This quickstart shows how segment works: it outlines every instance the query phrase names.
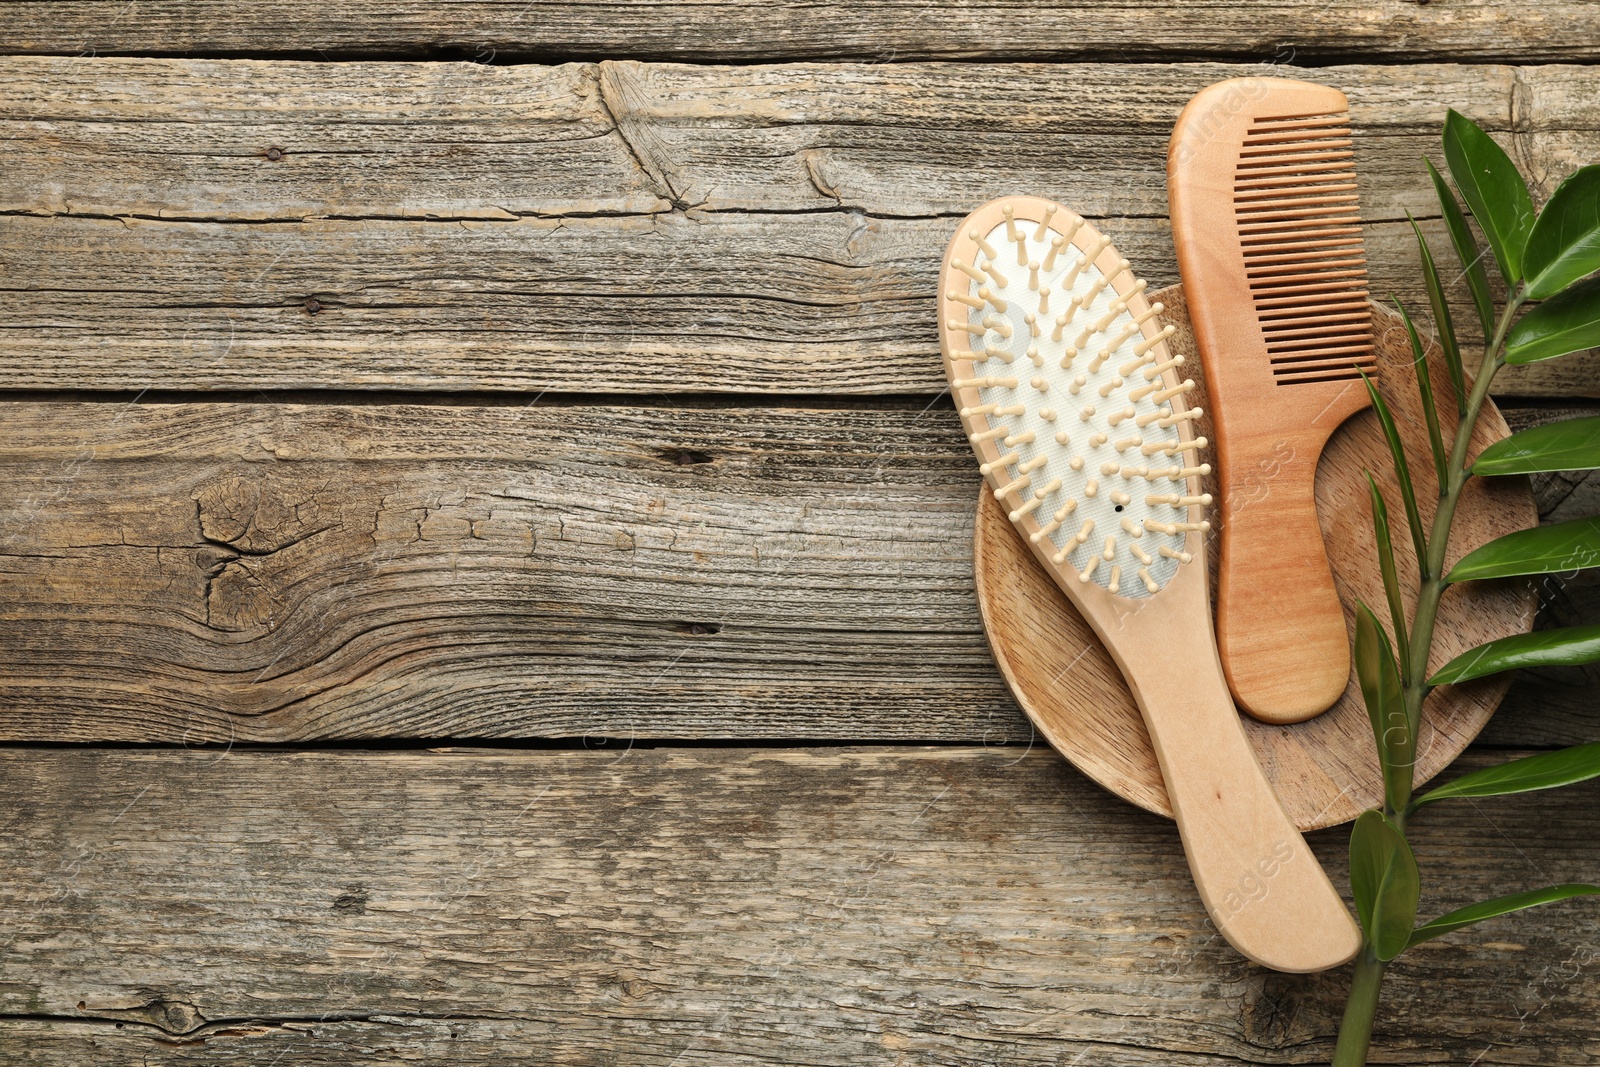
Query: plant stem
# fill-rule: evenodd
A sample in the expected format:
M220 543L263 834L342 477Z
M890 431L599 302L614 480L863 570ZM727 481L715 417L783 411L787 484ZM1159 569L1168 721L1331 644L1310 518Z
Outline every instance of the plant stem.
M1375 957L1365 945L1354 967L1350 991L1331 1067L1364 1067L1372 1033L1382 980L1386 965Z
M1420 722L1421 706L1431 688L1427 684L1429 656L1439 602L1446 585L1443 576L1450 529L1466 476L1466 456L1473 430L1495 374L1503 364L1500 353L1511 323L1526 298L1520 291L1510 297L1488 344L1455 433L1446 466L1445 482L1439 488L1439 502L1427 543L1426 558L1418 561L1421 574L1420 591L1409 635L1404 640L1411 651L1402 682L1403 705L1409 726L1414 732ZM1355 963L1350 991L1331 1067L1364 1067L1386 964L1378 960L1364 939L1362 953ZM1385 806L1385 814L1403 836L1410 812L1413 768L1407 768L1406 785L1399 811Z
M1426 681L1429 655L1439 602L1446 585L1443 575L1450 530L1465 480L1466 455L1472 433L1493 379L1501 364L1500 351L1512 321L1525 298L1519 291L1509 299L1502 313L1494 335L1485 348L1484 355L1454 436L1446 467L1446 482L1439 487L1439 501L1427 546L1427 559L1419 561L1422 581L1408 643L1412 651L1407 677L1402 679L1405 709L1410 724L1420 723L1421 705L1429 690ZM1396 826L1404 833L1404 811L1388 813L1401 820Z

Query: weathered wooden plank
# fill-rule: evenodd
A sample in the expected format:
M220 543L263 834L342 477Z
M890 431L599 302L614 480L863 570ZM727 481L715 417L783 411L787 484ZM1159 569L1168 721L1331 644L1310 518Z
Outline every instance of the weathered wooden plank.
M1206 0L1167 6L1154 18L1148 7L1112 0L1090 0L1069 6L987 1L936 8L910 2L802 5L743 2L648 4L620 0L556 3L501 0L440 3L343 0L337 3L213 4L190 0L142 0L132 12L122 0L76 0L71 5L28 0L0 3L7 33L6 51L72 54L159 53L459 56L485 62L596 54L718 61L793 58L853 58L880 61L920 58L1073 58L1213 56L1318 60L1355 56L1394 61L1452 57L1480 59L1592 59L1599 53L1600 17L1582 0L1519 5L1500 0L1428 5L1381 0L1284 0L1248 5Z
M1195 88L1255 68L1214 64L1087 66L933 64L692 68L630 63L507 68L460 64L333 64L7 58L0 65L22 89L0 109L12 160L0 175L1 370L12 388L355 388L932 394L941 389L928 298L953 219L988 197L1021 188L1055 197L1100 218L1156 285L1174 280L1161 165L1171 119ZM1545 191L1579 162L1600 157L1593 68L1359 67L1318 72L1350 90L1356 115L1375 292L1423 304L1405 212L1429 214L1432 193L1416 157L1432 148L1444 106L1457 106L1496 124ZM1506 377L1505 394L1597 394L1594 359L1529 367Z
M0 544L0 736L15 739L227 742L366 737L547 736L1026 740L1031 734L993 668L973 601L970 538L977 486L968 449L947 406L899 402L840 409L571 405L543 401L530 406L16 403L6 405ZM1548 683L1566 696L1551 710L1540 690L1524 698L1529 714L1500 739L1523 745L1592 739L1592 720L1564 674Z
M38 1065L108 1062L243 1064L359 1062L741 1064L980 1063L1136 1065L1326 1064L1347 977L1274 975L1248 966L1216 937L1195 897L1173 827L1098 790L1046 750L885 749L361 752L0 750L0 781L7 793L0 902L10 935L0 950L0 1039ZM1373 1063L1588 1064L1600 1039L1593 968L1600 909L1578 901L1465 930L1402 958L1386 986ZM1411 832L1424 866L1426 915L1512 888L1594 877L1600 858L1589 811L1594 785L1568 792L1428 810ZM1314 834L1317 855L1343 883L1345 833Z

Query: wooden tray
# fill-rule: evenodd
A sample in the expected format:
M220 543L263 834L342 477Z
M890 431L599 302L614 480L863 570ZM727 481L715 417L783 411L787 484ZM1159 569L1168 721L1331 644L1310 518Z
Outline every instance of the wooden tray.
M1170 817L1170 807L1143 722L1120 673L1098 640L1031 555L986 486L981 491L974 533L976 591L992 652L1016 699L1044 738L1091 779L1142 808ZM1353 669L1348 687L1335 707L1308 722L1273 727L1245 717L1246 729L1264 769L1300 829L1339 825L1382 801L1372 733ZM1391 461L1373 412L1354 415L1329 441L1318 466L1316 488L1322 531L1351 632L1357 598L1371 606L1387 624L1388 614L1376 561L1364 469L1372 471L1388 502L1400 581L1411 610L1418 575ZM1484 641L1531 629L1536 599L1531 582L1472 582L1448 589L1441 602L1431 668ZM1431 521L1437 493L1406 332L1397 315L1375 304L1381 390L1394 414L1412 461L1412 473L1425 523ZM1418 785L1446 767L1484 726L1510 682L1503 676L1436 690L1425 704L1416 775ZM1502 534L1535 525L1538 514L1526 478L1470 479L1459 504L1449 560ZM1163 318L1177 328L1171 350L1192 356L1195 350L1180 285L1154 294L1167 307ZM1473 452L1509 433L1491 401L1478 422ZM1447 396L1448 381L1437 346L1430 346L1428 357L1436 393ZM1196 366L1194 402L1207 408L1203 377ZM1207 537L1215 582L1217 536ZM1456 424L1452 416L1443 427L1447 442ZM1207 419L1197 431L1211 437ZM1218 493L1213 475L1206 489Z

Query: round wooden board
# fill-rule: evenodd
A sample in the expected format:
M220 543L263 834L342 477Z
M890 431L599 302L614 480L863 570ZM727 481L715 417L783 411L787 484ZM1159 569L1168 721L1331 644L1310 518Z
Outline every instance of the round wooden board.
M1032 556L985 485L979 498L974 543L977 594L991 649L1018 702L1047 741L1089 777L1138 806L1171 817L1170 806L1143 721L1117 668L1101 644ZM1304 723L1278 727L1243 719L1258 758L1298 827L1306 830L1339 824L1380 803L1382 792L1371 729L1353 669L1346 691L1334 708ZM1386 601L1377 565L1364 470L1372 471L1388 501L1401 587L1412 610L1418 575L1391 461L1375 416L1369 409L1351 418L1330 439L1317 469L1316 490L1322 531L1352 634L1356 599L1371 605L1387 623ZM1441 603L1430 669L1485 641L1531 629L1536 599L1530 582L1475 582L1449 588ZM1382 393L1391 407L1406 445L1424 522L1431 522L1437 493L1408 340L1398 316L1374 304ZM1484 726L1510 683L1503 677L1435 690L1425 705L1415 781L1420 784L1446 767ZM1536 524L1537 512L1526 478L1470 479L1461 499L1451 541L1450 561L1495 537ZM1167 307L1163 318L1176 327L1173 352L1195 352L1180 285L1153 295ZM1510 432L1491 402L1480 417L1472 453ZM1429 366L1438 395L1448 395L1448 380L1438 347L1430 345ZM1196 372L1194 403L1207 408L1203 377ZM1214 598L1217 536L1209 536ZM1456 425L1453 416L1443 427L1447 442ZM1210 436L1209 419L1197 431ZM1213 475L1206 489L1218 494Z

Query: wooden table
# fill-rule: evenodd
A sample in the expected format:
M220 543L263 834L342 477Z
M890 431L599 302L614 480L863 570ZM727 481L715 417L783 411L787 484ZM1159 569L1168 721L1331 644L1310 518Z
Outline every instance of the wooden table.
M0 453L0 851L0 1062L36 1064L1094 1064L1326 1063L1348 975L1289 977L1248 967L1217 938L1198 906L1171 826L1103 793L1033 740L987 654L972 596L969 539L977 480L942 387L930 304L939 253L957 217L1003 191L1049 195L1093 214L1158 286L1174 280L1162 171L1167 130L1188 95L1222 77L1302 64L1352 97L1375 292L1424 306L1405 211L1443 241L1422 163L1449 105L1488 125L1535 179L1537 197L1600 150L1600 7L1586 2L1283 0L1251 7L1201 0L1160 10L1106 0L1073 5L496 3L0 2L0 350L6 393ZM1405 957L1387 987L1374 1063L1590 1064L1600 1057L1600 911L1577 902L1452 935ZM1600 876L1594 786L1432 812L1415 827L1428 915L1498 892ZM1596 738L1596 671L1525 675L1463 765ZM1600 360L1577 357L1502 376L1501 403L1518 426L1582 408L1600 394ZM1595 482L1561 475L1535 484L1547 520L1596 512ZM1600 598L1582 578L1543 589L1546 622L1596 621ZM1342 882L1344 830L1312 837Z

